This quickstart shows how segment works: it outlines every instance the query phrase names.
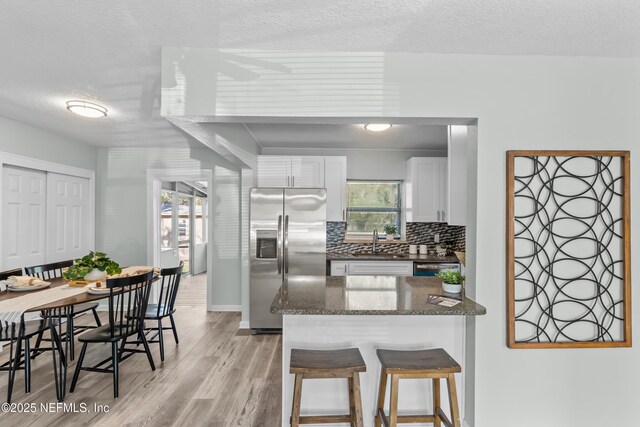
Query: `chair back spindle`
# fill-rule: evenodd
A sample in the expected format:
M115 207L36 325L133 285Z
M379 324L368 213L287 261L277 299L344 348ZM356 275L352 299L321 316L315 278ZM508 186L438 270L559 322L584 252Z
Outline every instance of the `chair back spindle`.
M171 268L165 268L161 270L160 275L161 284L160 285L160 294L157 306L157 310L156 317L162 317L167 316L174 312L175 302L184 265L184 261L180 261L179 266Z
M42 280L51 280L57 278L62 277L62 270L73 265L73 259L64 261L35 266L27 267L25 269L25 274L29 276L37 277Z
M130 335L142 330L144 322L144 317L147 307L151 286L153 279L153 271L130 277L108 279L105 284L110 291L109 298L109 321L111 337L126 335Z

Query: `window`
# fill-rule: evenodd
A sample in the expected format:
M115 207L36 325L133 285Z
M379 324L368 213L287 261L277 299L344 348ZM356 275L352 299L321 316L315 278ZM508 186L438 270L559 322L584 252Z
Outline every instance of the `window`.
M162 191L161 196L161 210L160 232L161 248L164 249L172 248L173 244L173 224L172 220L173 210L173 192Z
M348 181L347 186L347 234L370 234L377 229L380 235L384 235L383 227L387 224L394 224L400 233L401 228L401 218L400 181Z

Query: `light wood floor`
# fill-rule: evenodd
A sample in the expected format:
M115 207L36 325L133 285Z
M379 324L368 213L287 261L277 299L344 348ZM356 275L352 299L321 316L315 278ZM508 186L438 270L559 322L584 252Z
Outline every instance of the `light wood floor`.
M180 306L201 307L206 310L206 273L193 276L187 274L181 278L179 289L176 298L176 305Z
M66 395L65 403L85 403L91 410L95 404L109 405L109 413L42 413L38 407L36 414L0 414L0 426L65 426L86 425L109 426L210 426L217 427L240 426L280 426L281 388L281 335L252 336L245 332L238 332L240 313L209 313L198 308L179 307L176 316L180 344L176 346L169 330L165 334L165 361L161 364L157 344L151 344L157 369L152 373L144 354L137 354L120 364L120 399L114 400L112 396L112 378L110 374L82 372L75 393ZM32 393L25 395L23 373L18 371L13 397L15 403L43 403L56 402L50 354L43 354L35 360L32 373ZM109 346L90 343L86 361L97 361L109 354ZM0 401L6 398L6 373L0 373ZM72 361L68 374L69 385L75 365Z

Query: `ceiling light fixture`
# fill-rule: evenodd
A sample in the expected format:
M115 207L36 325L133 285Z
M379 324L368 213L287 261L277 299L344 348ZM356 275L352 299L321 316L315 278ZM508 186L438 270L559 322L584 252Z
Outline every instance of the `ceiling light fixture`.
M392 126L391 124L377 123L373 123L371 124L365 124L364 127L366 130L374 132L379 132L387 130L391 128Z
M70 100L66 102L67 107L66 107L69 111L84 117L97 118L106 117L108 110L104 107L98 104L86 101L76 100Z

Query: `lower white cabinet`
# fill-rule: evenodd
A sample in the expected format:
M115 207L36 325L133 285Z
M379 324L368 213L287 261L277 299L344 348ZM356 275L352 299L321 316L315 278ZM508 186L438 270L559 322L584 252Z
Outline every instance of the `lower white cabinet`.
M413 261L331 261L331 276L360 276L375 275L398 276L413 276Z

